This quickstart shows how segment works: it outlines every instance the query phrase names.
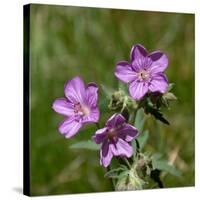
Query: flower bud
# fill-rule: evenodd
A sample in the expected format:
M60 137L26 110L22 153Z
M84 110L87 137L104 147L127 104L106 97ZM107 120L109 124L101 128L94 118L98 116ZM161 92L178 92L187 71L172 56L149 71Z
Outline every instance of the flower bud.
M128 175L125 176L118 180L117 184L116 185L116 190L118 191L122 191L127 190L125 191L132 190L139 190L143 189L143 187L145 183L145 181L144 181L138 176L137 172L134 168L129 171Z
M110 104L109 102L108 108L111 110L115 110L115 111L117 110L122 112L123 110L128 109L126 110L131 110L137 108L137 104L136 101L129 97L129 95L125 95L127 94L122 90L121 89L115 92L111 95Z
M168 100L177 100L177 98L173 93L169 92L167 94L166 92L163 96L163 98L167 99Z

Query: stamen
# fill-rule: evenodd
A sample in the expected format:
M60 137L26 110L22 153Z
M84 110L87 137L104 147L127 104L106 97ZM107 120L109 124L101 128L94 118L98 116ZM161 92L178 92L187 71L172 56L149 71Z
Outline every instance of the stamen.
M81 111L81 107L80 103L76 103L75 105L74 103L74 112L77 113Z
M149 72L145 70L141 70L138 74L139 79L142 80L148 80L149 78Z
M114 139L117 135L117 133L116 129L112 128L109 130L108 129L108 134L107 135L110 140Z
M74 104L74 113L78 114L78 113L82 115L86 115L86 116L90 114L90 110L87 106L83 105L79 104L81 103L78 103Z

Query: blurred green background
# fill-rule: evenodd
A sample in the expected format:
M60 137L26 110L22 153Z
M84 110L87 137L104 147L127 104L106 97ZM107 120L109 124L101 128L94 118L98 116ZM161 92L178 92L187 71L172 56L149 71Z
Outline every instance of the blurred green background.
M150 137L146 150L154 152L162 152L183 174L181 178L165 175L163 179L166 187L194 186L194 15L190 14L168 13L141 11L87 8L61 6L31 5L31 28L30 32L31 42L30 58L31 76L31 188L31 195L63 194L68 193L98 192L111 190L110 182L104 178L105 169L99 165L99 153L86 150L73 150L68 147L80 140L91 138L96 128L94 125L89 125L82 129L78 135L71 139L66 139L57 131L58 123L64 118L52 110L51 106L55 98L64 96L63 88L66 80L72 79L75 75L80 75L86 83L94 81L98 84L103 84L112 88L118 89L118 82L113 74L116 63L120 60L128 60L131 47L137 43L141 43L150 51L158 49L163 50L169 57L169 66L166 73L170 81L176 84L174 91L179 100L172 105L170 110L164 110L166 118L171 122L170 126L160 124L155 128L155 119L149 118L146 125L150 130ZM101 89L99 104L101 111L101 125L105 119L111 115L106 108ZM156 134L159 128L161 135Z

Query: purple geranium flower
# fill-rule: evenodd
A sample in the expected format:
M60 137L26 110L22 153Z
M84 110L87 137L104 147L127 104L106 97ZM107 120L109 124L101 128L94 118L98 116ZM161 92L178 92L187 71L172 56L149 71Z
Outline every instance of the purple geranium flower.
M148 91L155 92L165 93L168 87L168 82L167 78L163 72L167 68L168 64L168 59L166 55L160 51L155 51L149 54L148 53L146 49L141 45L138 44L133 47L131 51L130 56L131 63L124 61L117 63L115 74L117 78L126 83L129 83L129 91L132 98L136 100L140 100Z
M92 83L90 83L85 87L84 83L80 77L76 77L66 83L64 87L65 98L59 98L55 100L52 107L58 113L65 116L66 117L62 123L60 124L59 129L60 133L65 135L66 138L69 138L75 135L84 124L97 122L99 119L99 110L97 106L98 94L98 88L96 84Z
M128 124L125 122L125 118L120 114L114 114L107 122L105 127L96 131L95 135L93 136L93 140L98 144L102 143L101 149L100 152L100 164L106 167L109 165L113 156L130 157L132 156L133 152L132 146L128 143L130 142L137 137L138 133L138 130L134 127L132 125Z

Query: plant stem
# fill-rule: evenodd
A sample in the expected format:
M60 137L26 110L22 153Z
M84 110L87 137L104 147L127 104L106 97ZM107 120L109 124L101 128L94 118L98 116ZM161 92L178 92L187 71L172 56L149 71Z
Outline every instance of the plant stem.
M115 191L115 186L114 179L112 178L110 178L111 185L113 190ZM110 166L109 166L106 168L106 169L108 173L111 169Z
M131 168L131 166L129 162L125 156L124 159L124 160L127 165L129 168L130 170Z
M137 114L138 109L139 108L135 109L132 119L135 124L136 113Z
M140 145L138 139L135 139L136 143L136 150L138 154L140 151Z
M135 138L136 144L136 150L138 154L140 151L140 145L138 140L136 139ZM135 122L135 120L139 106L136 110L135 108L134 115L133 113L132 118L133 122Z
M97 129L100 129L100 125L97 121L95 124L96 124Z

